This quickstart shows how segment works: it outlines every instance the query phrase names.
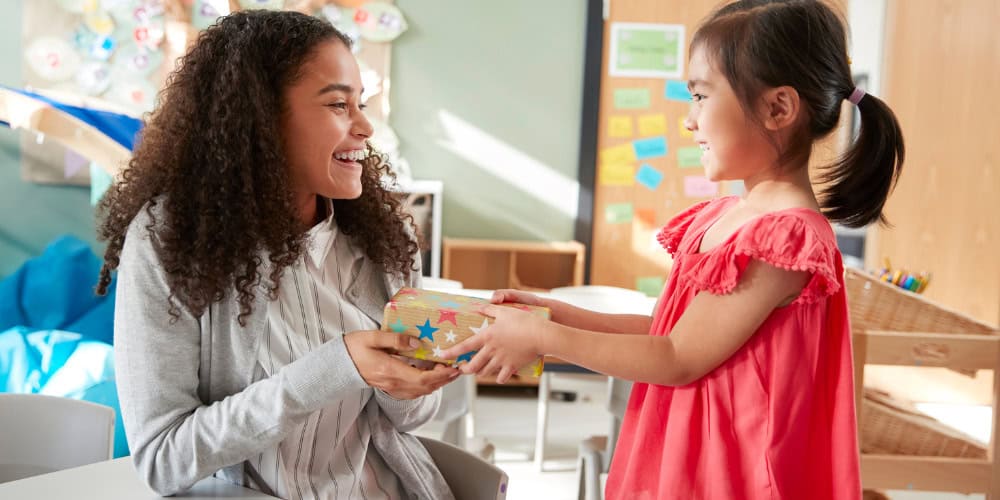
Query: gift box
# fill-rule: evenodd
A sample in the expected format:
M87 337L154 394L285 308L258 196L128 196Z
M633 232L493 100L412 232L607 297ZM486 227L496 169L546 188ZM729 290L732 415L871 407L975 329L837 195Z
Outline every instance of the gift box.
M488 300L465 296L411 288L403 288L396 293L385 307L382 330L411 336L419 339L422 345L416 349L397 352L404 357L450 364L470 361L475 351L465 353L453 360L440 358L442 351L480 332L495 320L480 313L478 308L490 304ZM536 378L542 374L544 358L540 358L515 372L518 376ZM549 320L550 312L546 307L507 303L500 306L518 308Z

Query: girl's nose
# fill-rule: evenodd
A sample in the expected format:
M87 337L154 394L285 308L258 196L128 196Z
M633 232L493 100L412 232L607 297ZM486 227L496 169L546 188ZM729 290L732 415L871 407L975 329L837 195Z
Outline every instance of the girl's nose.
M691 108L686 116L684 122L684 127L688 130L694 132L697 128L697 124L694 110Z

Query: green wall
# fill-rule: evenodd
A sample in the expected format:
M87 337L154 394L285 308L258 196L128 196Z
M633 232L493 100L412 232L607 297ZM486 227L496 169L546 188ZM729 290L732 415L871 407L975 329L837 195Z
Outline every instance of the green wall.
M6 276L19 267L27 258L40 254L46 245L57 236L68 233L90 243L96 250L94 213L89 201L89 189L83 187L42 185L21 181L20 174L19 133L0 125L0 277ZM21 13L24 0L2 0L0 4L0 84L15 87L21 87Z
M577 201L576 192L587 1L577 0L516 0L494 1L441 0L397 0L410 28L393 43L390 123L400 138L402 155L410 164L415 178L444 180L444 236L502 239L572 240Z

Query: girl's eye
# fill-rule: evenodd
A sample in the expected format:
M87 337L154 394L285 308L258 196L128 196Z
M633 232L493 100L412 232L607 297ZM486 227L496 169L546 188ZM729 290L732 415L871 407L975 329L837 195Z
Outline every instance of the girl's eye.
M699 102L706 98L706 96L702 94L692 94L692 100L695 102Z
M359 104L359 109L362 110L366 109L368 107L367 105L362 103L363 104Z

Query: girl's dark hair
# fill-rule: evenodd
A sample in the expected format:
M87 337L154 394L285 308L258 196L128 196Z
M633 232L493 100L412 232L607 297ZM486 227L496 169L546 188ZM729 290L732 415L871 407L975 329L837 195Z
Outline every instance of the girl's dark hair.
M786 148L780 152L779 165L807 165L814 141L832 132L839 121L842 102L855 88L848 61L844 23L830 7L817 0L742 0L725 5L708 18L694 34L691 48L703 47L711 62L727 79L745 110L752 110L763 91L768 88L790 86L798 92L805 115L802 126L794 132ZM900 173L904 157L903 137L896 117L885 103L872 95L865 95L858 104L861 119L859 135L847 151L820 176L826 187L821 192L821 205L827 218L850 227L859 227L877 221L885 223L882 208Z
M293 201L279 123L285 110L284 91L300 76L299 71L320 44L333 40L350 47L350 40L325 21L296 12L259 10L238 12L225 17L200 34L159 96L160 104L147 120L134 155L119 181L108 192L99 205L99 238L108 242L97 288L99 294L106 293L120 258L129 225L144 206L151 219L148 229L170 286L170 314L178 317L178 300L193 316L200 316L210 304L234 292L240 305L239 322L244 323L260 285L273 300L283 270L297 260L304 249L306 230L298 219ZM394 180L383 156L369 148L369 157L363 161L362 194L357 200L333 200L336 225L372 260L391 273L403 276L415 267L416 243L410 235L413 218L403 214L398 197L384 188L380 178L387 175Z

